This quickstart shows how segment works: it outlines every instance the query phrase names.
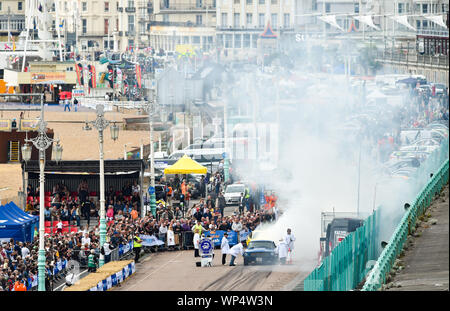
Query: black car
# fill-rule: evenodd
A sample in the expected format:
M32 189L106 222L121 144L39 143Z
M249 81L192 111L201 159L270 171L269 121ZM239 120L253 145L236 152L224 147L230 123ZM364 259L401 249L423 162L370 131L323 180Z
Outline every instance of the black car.
M276 250L276 246L274 242L270 240L253 240L249 242L248 247L245 251L243 255L244 261L244 265L248 265L253 263L256 264L267 264L271 265L276 264L278 260L278 256Z

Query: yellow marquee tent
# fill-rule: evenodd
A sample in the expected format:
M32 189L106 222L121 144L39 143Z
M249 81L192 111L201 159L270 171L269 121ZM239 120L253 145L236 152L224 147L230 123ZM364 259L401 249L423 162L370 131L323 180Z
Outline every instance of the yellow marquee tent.
M181 158L177 161L177 162L170 166L164 169L164 174L187 174L191 173L196 174L206 174L207 172L207 168L201 165L197 162L186 155L185 155Z

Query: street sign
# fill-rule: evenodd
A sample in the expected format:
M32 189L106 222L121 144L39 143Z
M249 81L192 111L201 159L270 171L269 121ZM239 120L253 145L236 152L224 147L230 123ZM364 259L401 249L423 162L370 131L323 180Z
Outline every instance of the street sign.
M155 188L151 186L149 186L148 191L148 192L150 195L155 193Z
M210 254L212 250L213 246L211 241L208 239L203 239L200 243L200 248L203 254Z

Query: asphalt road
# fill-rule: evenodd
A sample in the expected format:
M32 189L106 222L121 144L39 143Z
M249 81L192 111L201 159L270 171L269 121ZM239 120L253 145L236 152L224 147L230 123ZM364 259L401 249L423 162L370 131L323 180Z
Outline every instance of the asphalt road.
M231 256L227 255L227 265L222 266L220 250L215 250L215 255L212 267L197 267L195 262L201 260L194 257L194 250L186 250L182 251L170 251L151 254L146 258L136 265L136 272L119 287L111 290L120 291L202 291L206 290L217 291L236 291L245 290L252 291L271 290L275 291L284 290L289 290L297 284L299 279L306 278L308 271L300 271L295 262L291 265L279 266L243 266L243 260L241 256L236 260L236 266L232 267L228 265Z

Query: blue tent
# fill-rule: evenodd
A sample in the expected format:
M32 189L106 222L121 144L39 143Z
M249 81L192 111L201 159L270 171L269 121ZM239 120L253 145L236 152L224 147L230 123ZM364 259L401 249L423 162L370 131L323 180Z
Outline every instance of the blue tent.
M18 217L15 219L19 219L31 220L31 222L29 230L27 233L27 242L28 240L32 241L33 240L34 232L35 228L39 228L39 218L40 217L31 215L25 212L17 206L14 202L11 202L5 205L6 211L10 213L13 216Z
M7 239L14 238L15 241L28 242L32 241L31 227L33 226L34 220L29 218L21 217L16 215L11 211L15 208L11 208L11 203L4 206L0 204L0 239Z

